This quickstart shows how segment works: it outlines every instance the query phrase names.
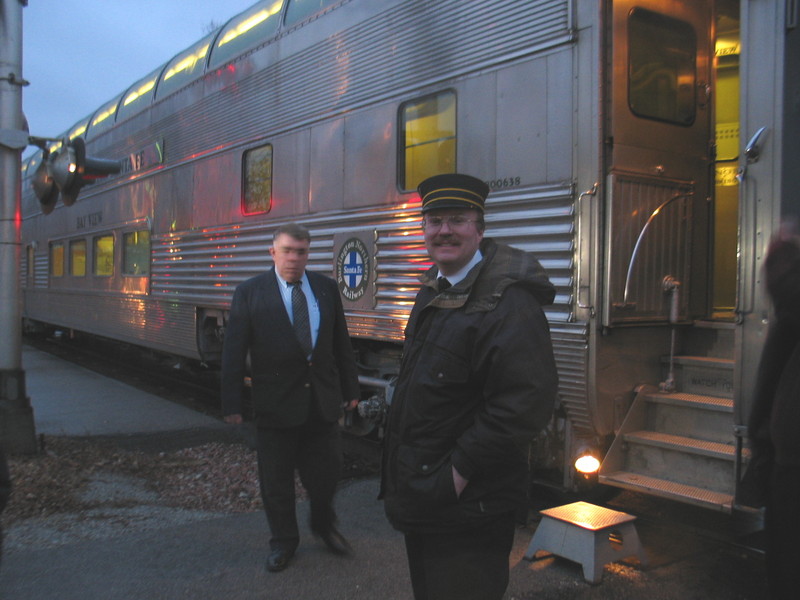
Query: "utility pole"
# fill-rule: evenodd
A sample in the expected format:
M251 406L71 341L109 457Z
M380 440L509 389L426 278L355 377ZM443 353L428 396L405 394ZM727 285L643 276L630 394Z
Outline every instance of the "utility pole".
M22 365L21 291L19 273L21 253L21 154L28 144L28 133L22 111L22 88L26 83L21 75L22 59L22 11L28 0L0 0L0 443L10 453L35 453L36 439L32 410L25 386L25 375Z

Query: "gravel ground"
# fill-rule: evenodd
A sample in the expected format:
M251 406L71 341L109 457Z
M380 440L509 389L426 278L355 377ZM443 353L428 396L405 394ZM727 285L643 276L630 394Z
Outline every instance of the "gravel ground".
M34 456L9 456L9 463L12 479L12 494L2 518L5 552L62 545L82 540L114 537L133 530L146 530L237 513L262 511L255 453L242 431L208 432L189 431L156 435L113 438L89 438L51 437L41 438L42 449ZM344 479L373 475L378 469L373 454L345 441L344 462ZM307 494L297 478L296 493L298 500L304 500Z
M255 452L242 444L214 442L177 450L156 452L121 448L107 441L51 437L44 440L44 449L34 456L13 456L9 458L13 491L2 520L6 534L5 548L8 552L33 546L40 547L119 535L131 530L156 528L168 522L173 524L228 514L261 510ZM305 494L298 482L298 498Z

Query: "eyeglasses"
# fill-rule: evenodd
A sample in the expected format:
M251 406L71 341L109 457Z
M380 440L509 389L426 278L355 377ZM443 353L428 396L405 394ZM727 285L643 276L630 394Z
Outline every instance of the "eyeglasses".
M452 215L447 217L435 216L427 217L421 221L422 228L428 231L439 231L446 222L451 230L461 230L465 228L468 223L478 223L478 220L469 219L461 215Z

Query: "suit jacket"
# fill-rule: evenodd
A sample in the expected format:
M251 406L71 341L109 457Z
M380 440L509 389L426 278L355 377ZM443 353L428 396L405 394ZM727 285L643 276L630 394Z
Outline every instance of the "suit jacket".
M241 413L243 385L248 350L251 358L252 397L255 410L256 424L260 427L287 428L305 424L315 404L323 420L334 423L342 414L342 403L359 397L357 370L338 290L334 280L317 273L307 271L308 279L320 309L320 325L316 343L309 361L297 340L278 287L279 283L274 269L246 281L236 287L225 332L222 360L222 406L224 415Z

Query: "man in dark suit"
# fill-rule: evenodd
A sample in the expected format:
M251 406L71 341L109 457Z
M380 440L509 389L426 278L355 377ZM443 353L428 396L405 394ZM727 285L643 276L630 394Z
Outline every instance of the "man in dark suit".
M339 421L343 409L352 410L358 403L359 389L355 360L336 283L332 279L306 270L309 255L310 235L307 229L294 223L280 227L275 233L270 253L274 262L274 268L239 285L235 290L225 334L222 364L222 406L226 423L242 424L242 396L247 356L249 351L253 401L257 431L257 454L261 493L271 533L267 570L275 572L286 569L300 541L295 510L294 472L296 468L310 499L311 529L336 554L350 554L350 546L336 528L333 498L342 467Z

